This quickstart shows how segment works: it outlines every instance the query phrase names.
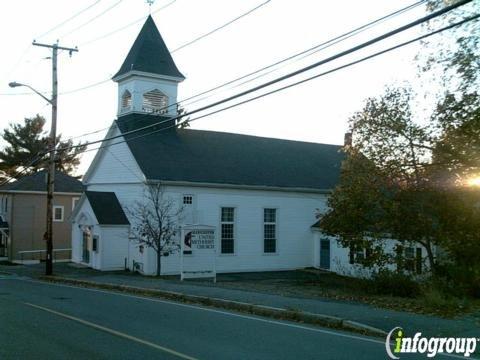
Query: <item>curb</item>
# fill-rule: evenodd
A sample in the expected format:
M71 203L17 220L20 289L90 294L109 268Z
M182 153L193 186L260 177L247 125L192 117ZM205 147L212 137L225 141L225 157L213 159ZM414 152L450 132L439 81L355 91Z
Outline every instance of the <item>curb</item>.
M308 324L317 325L340 330L345 330L372 336L384 338L387 334L385 331L368 325L334 316L273 307L217 298L213 298L170 291L137 287L107 283L100 283L91 281L66 278L55 276L41 276L37 279L49 282L67 284L82 287L118 291L142 296L153 297L186 303L190 303L236 311L281 320L286 320Z

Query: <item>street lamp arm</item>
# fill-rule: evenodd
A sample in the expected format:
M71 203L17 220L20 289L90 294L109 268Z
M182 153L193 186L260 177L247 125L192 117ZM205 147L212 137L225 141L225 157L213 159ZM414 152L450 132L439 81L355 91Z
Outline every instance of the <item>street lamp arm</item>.
M29 85L21 83L14 82L10 82L9 85L11 88L23 86L28 88L40 96L50 104L53 105L53 103L51 99L49 99L46 97L41 93Z

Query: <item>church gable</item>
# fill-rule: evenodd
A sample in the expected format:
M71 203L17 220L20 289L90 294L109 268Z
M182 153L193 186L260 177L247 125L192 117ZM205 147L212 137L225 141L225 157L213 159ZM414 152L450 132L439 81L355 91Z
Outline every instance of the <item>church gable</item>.
M83 180L86 185L92 184L113 183L136 183L143 182L145 178L130 150L127 144L123 142L123 138L118 138L102 144L103 145L119 143L117 145L109 146L103 148L99 150ZM117 126L113 125L111 129L106 137L116 136L120 134Z

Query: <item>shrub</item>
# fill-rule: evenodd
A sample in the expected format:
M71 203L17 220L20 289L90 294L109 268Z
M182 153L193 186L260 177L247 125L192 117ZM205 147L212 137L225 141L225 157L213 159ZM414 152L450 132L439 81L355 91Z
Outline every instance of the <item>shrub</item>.
M469 302L465 299L461 299L446 293L440 290L439 288L433 286L424 290L421 299L423 307L428 311L442 315L453 315L457 313L462 313L468 310L470 306Z
M457 264L448 263L439 265L434 277L434 286L446 294L454 294L460 297L467 297L480 298L480 266L468 268Z
M384 270L374 274L371 278L365 281L364 285L367 292L378 295L387 295L401 297L407 297L412 298L418 296L420 292L420 285L409 276L401 273L393 272Z

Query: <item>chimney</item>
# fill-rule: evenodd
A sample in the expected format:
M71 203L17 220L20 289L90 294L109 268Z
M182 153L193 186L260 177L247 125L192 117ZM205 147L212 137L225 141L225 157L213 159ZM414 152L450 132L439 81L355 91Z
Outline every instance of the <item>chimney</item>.
M344 136L344 147L351 147L352 145L352 133L350 132L346 132Z

